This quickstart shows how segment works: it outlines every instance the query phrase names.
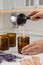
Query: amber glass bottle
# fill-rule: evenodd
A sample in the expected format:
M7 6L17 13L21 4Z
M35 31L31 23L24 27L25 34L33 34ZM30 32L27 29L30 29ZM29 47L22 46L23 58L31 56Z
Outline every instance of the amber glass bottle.
M15 47L16 45L16 33L9 33L7 34L9 37L9 43L10 47Z
M27 36L26 35L23 39L23 36L19 36L18 39L18 52L21 53L22 48L28 44L29 44L30 38Z

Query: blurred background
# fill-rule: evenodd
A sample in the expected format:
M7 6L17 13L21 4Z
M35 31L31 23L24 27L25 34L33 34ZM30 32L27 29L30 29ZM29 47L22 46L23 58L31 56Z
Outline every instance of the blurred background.
M10 20L10 17L13 12L16 13L14 12L18 12L23 13L27 15L33 10L37 10L40 9L38 10L43 9L43 0L0 0L0 32L4 31L5 32L10 32L8 31L12 32L16 32L17 34L21 34L22 33L22 29L24 26L26 30L26 34L30 35L28 34L32 35L41 36L38 38L42 39L43 39L43 20L35 21L27 20L26 24L22 27L17 28L19 29L14 29L13 25ZM35 37L34 39L36 39ZM19 31L19 32L18 33L18 31ZM41 37L42 38L40 38L40 37ZM33 38L32 37L32 39L33 39Z

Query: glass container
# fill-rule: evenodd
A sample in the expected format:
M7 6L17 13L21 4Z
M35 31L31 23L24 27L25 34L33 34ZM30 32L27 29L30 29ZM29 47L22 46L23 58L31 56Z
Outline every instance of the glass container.
M5 34L0 34L0 50L8 50L9 48L9 37Z
M25 46L29 44L30 38L28 36L22 37L24 36L19 36L18 39L18 52L21 53L22 48Z
M9 43L10 47L15 47L16 45L16 33L9 33L7 34L9 37Z

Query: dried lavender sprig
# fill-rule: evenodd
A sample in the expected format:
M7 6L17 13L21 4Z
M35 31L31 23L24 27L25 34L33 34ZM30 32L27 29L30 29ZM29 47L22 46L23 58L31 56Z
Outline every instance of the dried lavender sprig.
M2 60L5 60L9 62L12 61L16 61L16 59L22 59L22 57L10 54L3 54L5 55L0 55L0 58L1 56Z
M0 64L2 61L2 57L0 57Z

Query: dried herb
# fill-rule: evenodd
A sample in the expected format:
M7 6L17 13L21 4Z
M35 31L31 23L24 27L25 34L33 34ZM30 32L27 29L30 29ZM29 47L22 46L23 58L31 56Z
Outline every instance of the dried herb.
M15 55L10 54L6 54L4 55L0 55L0 62L2 62L2 60L5 60L9 62L14 61L15 63L16 59L21 59L23 58Z

